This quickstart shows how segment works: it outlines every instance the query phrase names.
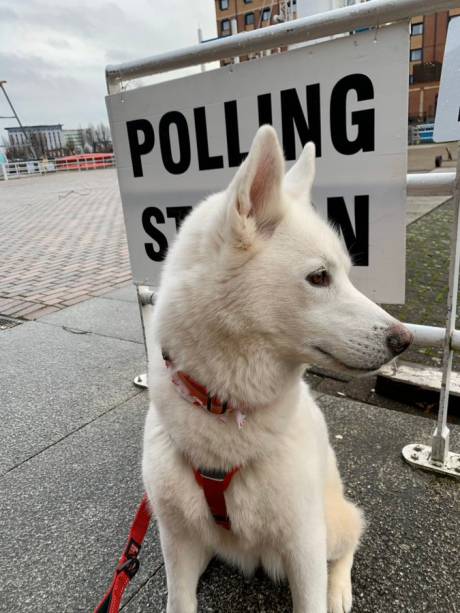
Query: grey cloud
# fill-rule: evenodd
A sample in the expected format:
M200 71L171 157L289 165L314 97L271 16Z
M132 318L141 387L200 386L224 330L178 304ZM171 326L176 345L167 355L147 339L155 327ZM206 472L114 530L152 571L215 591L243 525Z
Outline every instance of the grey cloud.
M18 14L12 9L10 7L1 5L0 3L0 18L1 22L5 23L8 22L17 21L19 18Z
M80 122L84 124L97 119L106 119L106 114L104 100L105 90L104 75L102 70L89 78L87 72L78 78L60 73L54 65L30 56L22 57L15 54L8 54L0 53L0 70L5 76L8 83L7 87L12 99L23 122L27 124L44 123L63 123L68 127L73 127ZM2 125L10 125L11 121L3 121Z
M123 62L192 44L197 40L196 28L199 22L204 28L206 38L214 35L214 0L99 0L20 0L12 10L10 0L0 0L0 76L8 81L8 89L25 123L62 122L68 127L106 120L105 100L105 64ZM36 39L38 34L41 58L37 50L27 42ZM0 99L0 115L4 114L4 102ZM20 38L25 44L15 45ZM0 130L7 123L1 120ZM10 21L5 23L6 14Z
M126 50L118 49L110 49L106 51L106 60L107 64L115 63L119 63L127 61L130 59L130 55Z
M71 47L69 41L63 38L48 38L47 41L50 46L55 48L58 49L67 49Z

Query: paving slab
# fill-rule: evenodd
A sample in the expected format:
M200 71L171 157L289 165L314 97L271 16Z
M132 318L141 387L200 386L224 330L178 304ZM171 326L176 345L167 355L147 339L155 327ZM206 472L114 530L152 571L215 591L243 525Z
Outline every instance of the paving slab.
M442 196L438 197L432 196L427 197L423 196L419 196L415 197L413 196L407 198L406 219L406 225L409 225L419 219L444 203L450 200L451 196Z
M63 326L77 330L87 331L96 334L135 342L143 344L142 330L138 305L132 302L124 300L109 300L97 297L40 318L41 323L51 324L57 326Z
M105 294L101 297L105 299L112 299L138 303L137 294L135 285L131 283L131 284L125 286L118 289L113 290Z
M460 548L460 534L458 528L460 505L460 486L458 482L412 469L401 458L401 447L410 442L430 440L432 423L425 419L339 398L324 395L318 401L325 413L346 486L347 495L363 508L368 522L368 528L356 558L353 576L355 601L353 613L459 613L460 607L458 552ZM260 571L249 581L237 571L215 560L203 576L199 588L199 611L220 613L287 612L293 610L287 584L275 585ZM164 572L161 568L130 601L124 609L125 613L165 612L167 593ZM460 437L454 431L452 446L460 449Z
M0 521L2 537L0 541L0 612L5 613L67 612L72 613L88 613L93 610L107 589L127 536L129 525L142 495L140 460L142 431L147 404L147 394L141 391L136 397L114 409L54 446L46 450L0 479ZM162 564L158 537L151 528L148 540L142 550L142 566L130 590L133 594Z
M145 369L144 345L90 334L74 334L60 327L34 322L28 322L0 333L0 474L8 470L96 418L111 408L137 393L132 384L133 377Z
M128 282L131 278L125 228L115 169L100 169L87 172L68 172L19 179L1 183L0 216L2 223L0 229L0 313L28 319L37 319L48 313L100 294Z

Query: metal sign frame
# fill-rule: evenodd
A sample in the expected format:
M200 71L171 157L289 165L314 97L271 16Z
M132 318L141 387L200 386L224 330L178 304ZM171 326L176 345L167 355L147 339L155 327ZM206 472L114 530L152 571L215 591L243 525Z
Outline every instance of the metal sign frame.
M274 48L287 46L354 31L361 28L376 28L392 22L407 21L412 17L460 7L460 0L374 0L368 2L342 8L253 31L214 40L175 51L116 65L110 65L105 69L108 95L123 91L129 81L143 77ZM410 464L428 470L460 478L460 454L449 452L449 430L447 426L448 404L453 352L460 349L460 331L455 330L460 253L460 149L455 173L436 175L412 174L407 177L407 195L453 195L455 212L452 241L446 328L406 324L414 334L414 344L421 346L444 346L443 372L438 419L430 446L413 443L403 448L403 456ZM155 293L152 288L137 286L143 330L146 308L154 303ZM147 387L146 374L135 378L136 385Z

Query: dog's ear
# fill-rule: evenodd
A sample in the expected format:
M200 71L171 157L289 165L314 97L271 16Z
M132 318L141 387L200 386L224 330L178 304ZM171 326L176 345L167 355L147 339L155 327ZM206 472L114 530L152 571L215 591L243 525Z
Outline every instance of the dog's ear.
M283 214L282 192L281 188L284 174L284 156L275 131L270 125L264 125L257 131L247 157L238 170L228 189L230 200L228 213L232 233L236 236L238 242L242 245L248 246L259 235L270 236Z
M284 180L284 189L295 197L300 198L309 198L314 180L315 176L316 156L316 150L313 142L308 142L305 146L299 158L287 173Z

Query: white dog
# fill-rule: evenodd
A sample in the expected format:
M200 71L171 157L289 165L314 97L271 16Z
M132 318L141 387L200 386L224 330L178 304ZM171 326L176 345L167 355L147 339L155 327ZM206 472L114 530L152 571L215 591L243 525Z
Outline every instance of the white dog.
M165 263L148 341L151 406L145 426L143 468L144 483L159 525L168 583L168 613L192 613L197 611L196 586L211 557L216 554L250 574L260 563L272 578L288 577L295 613L348 613L352 607L351 567L364 525L361 512L346 499L323 417L301 376L307 363L356 374L374 371L410 345L410 332L351 285L348 276L350 261L335 231L322 220L310 205L310 192L314 177L315 151L312 143L306 145L298 161L285 176L283 155L274 129L264 125L257 133L249 153L226 191L213 195L196 207L185 221Z

